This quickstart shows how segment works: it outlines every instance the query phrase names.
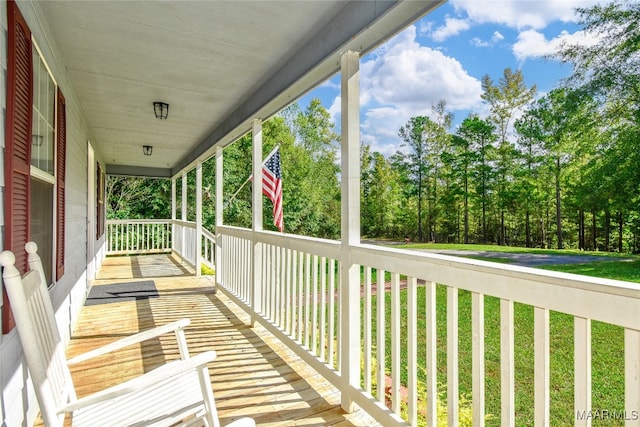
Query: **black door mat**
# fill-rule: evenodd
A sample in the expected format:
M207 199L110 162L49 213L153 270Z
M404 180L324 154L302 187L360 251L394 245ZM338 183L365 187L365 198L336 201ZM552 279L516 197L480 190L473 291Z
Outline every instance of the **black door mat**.
M158 298L159 294L153 280L138 281L118 283L107 285L96 285L92 287L85 303L86 306L147 299L152 298Z

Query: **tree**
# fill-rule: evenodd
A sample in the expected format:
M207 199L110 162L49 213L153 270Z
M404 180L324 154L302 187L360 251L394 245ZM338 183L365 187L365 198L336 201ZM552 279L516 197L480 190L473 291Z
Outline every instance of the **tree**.
M373 166L373 155L371 152L371 148L368 144L361 147L360 166L360 180L361 234L364 236L373 236L375 227L375 205L371 199L371 194L374 183L374 179L372 171Z
M592 45L576 44L565 44L560 47L555 56L574 65L574 71L568 82L574 87L578 86L594 95L604 95L609 103L621 106L632 106L637 110L640 99L640 56L638 56L640 35L640 3L627 1L614 1L606 5L599 4L588 8L577 8L576 10L586 33L597 41Z
M451 147L450 151L443 154L443 163L447 169L447 182L445 199L449 207L448 214L449 229L453 230L451 223L455 214L455 222L456 241L461 241L466 244L470 244L470 224L469 220L471 185L473 182L473 169L480 160L480 153L473 149L470 139L461 135L472 136L465 133L470 129L461 127L458 130L457 134L451 135ZM461 204L462 212L462 222L458 219L459 204ZM462 224L462 239L460 239L460 221ZM467 119L466 125L470 124Z
M171 182L167 179L141 178L136 177L108 176L106 182L105 195L107 203L107 219L165 219L170 217L171 209Z
M414 180L418 199L417 206L418 240L423 241L423 192L426 188L426 196L428 200L432 197L430 189L431 184L428 178L434 167L434 158L430 151L434 149L435 137L438 131L438 125L429 118L425 116L413 116L399 131L399 135L403 140L408 149L408 153L397 153L411 172L411 178ZM430 205L427 217L427 230L430 238L434 234L433 229L433 219L432 206Z
M606 210L611 208L618 210L618 248L622 248L623 225L626 217L637 217L637 202L633 207L629 207L629 202L634 199L640 188L640 179L637 166L640 162L640 25L640 6L639 2L615 1L608 4L576 9L584 30L596 42L589 46L578 44L564 44L558 51L555 56L563 61L573 63L574 73L565 81L569 86L587 92L598 101L598 109L601 113L600 119L603 124L606 146L600 148L602 162L593 163L594 173L607 178L605 182L609 182L616 189ZM629 247L636 247L634 239Z
M520 148L520 158L522 165L517 181L519 186L518 195L521 203L525 208L525 247L533 247L531 220L532 210L535 209L542 223L545 223L544 216L539 214L546 200L546 176L542 170L545 154L543 132L538 121L531 115L526 114L515 122L514 126L519 136L518 141ZM544 247L546 240L545 227L541 226L541 235L540 242Z
M340 234L340 187L338 177L337 150L339 139L329 113L322 105L318 99L313 99L305 111L300 111L293 116L293 126L292 131L295 136L295 141L290 150L292 168L288 170L289 176L285 182L290 182L289 197L295 198L297 209L290 211L298 213L289 218L285 217L295 225L292 232L316 237L337 238Z
M496 85L489 76L485 75L482 79L482 86L483 90L482 99L488 104L490 111L489 119L496 127L499 137L497 167L499 208L500 212L500 230L498 244L506 244L505 210L512 204L514 197L509 188L509 184L512 180L510 175L512 174L511 167L515 154L515 148L508 140L507 135L514 116L526 105L531 102L537 90L535 85L527 89L521 70L514 72L509 67L503 71L503 76Z
M419 225L416 213L418 210L418 198L417 183L412 170L405 157L405 153L397 152L390 156L388 161L395 177L396 177L401 204L398 210L396 219L399 225L399 232L404 236L419 240L418 235Z
M587 156L589 151L594 151L587 142L593 139L584 137L594 125L594 119L591 113L594 109L593 103L585 93L581 91L560 88L553 90L537 102L525 115L525 119L531 127L535 129L536 137L543 141L547 166L553 173L555 188L556 222L557 245L559 250L563 248L562 200L563 172L566 166L577 158Z
M518 69L515 73L510 68L506 68L503 73L503 77L499 80L498 85L494 83L488 74L482 77L482 88L484 92L480 97L488 104L490 111L489 120L495 125L499 135L500 144L504 144L507 140L507 136L511 122L517 112L526 105L531 102L537 90L534 84L530 89L526 86L522 72Z
M430 231L430 241L437 241L437 234L436 232L442 207L439 198L439 187L443 185L447 187L446 183L441 183L443 176L441 169L443 160L449 153L451 149L451 136L449 132L454 118L453 114L446 109L446 100L439 100L436 104L432 106L433 121L434 125L428 126L426 138L430 143L431 148L427 156L432 167L432 177L430 186L431 188L429 202L429 224L433 225Z
M467 155L474 154L469 148L468 141L456 135L451 135L451 144L450 149L442 154L444 190L441 199L444 214L442 228L446 234L447 238L447 242L461 242L460 232L461 222L462 222L463 243L469 243L469 225L468 204L469 164ZM460 221L460 212L461 208L463 217Z
M469 148L477 154L477 158L467 158L464 163L467 167L471 164L466 161L473 160L477 160L472 166L472 172L476 186L475 194L479 197L481 205L481 231L482 241L485 245L488 241L487 224L487 210L489 202L489 192L492 185L493 177L492 169L489 162L496 148L491 144L495 141L494 126L486 120L482 120L478 116L472 115L464 119L458 129L457 134L462 140L467 141Z
M263 156L270 152L276 145L280 145L283 187L283 214L285 231L289 233L334 239L340 235L340 191L336 161L336 147L338 137L335 132L328 113L317 100L313 100L304 112L295 103L286 110L263 123ZM251 162L252 153L251 144L251 135L247 135L225 148L224 159L225 223L246 227L251 227L251 185L246 185L231 202L231 195L235 194L251 172L247 167ZM266 229L273 229L270 209L263 209L263 223Z
M437 241L437 230L440 205L438 201L438 189L440 185L440 169L442 162L442 156L445 151L450 149L450 136L448 131L454 116L446 110L446 102L442 100L432 106L434 119L424 116L414 116L403 126L399 130L398 134L404 141L403 145L408 150L397 152L393 161L396 167L408 169L417 197L417 217L418 237L419 241L424 241L423 216L423 201L427 201L426 229L429 240Z
M371 152L369 146L364 146L361 165L361 181L362 197L361 210L363 235L372 236L380 236L399 237L403 231L401 222L403 215L401 211L401 193L398 174L392 167L388 160L379 152Z
M251 185L244 185L251 174L252 155L251 136L247 135L236 141L225 148L223 154L223 223L230 225L248 228L252 227L252 220L251 199L252 201ZM262 124L267 125L268 121Z
M315 98L310 101L307 109L303 112L299 111L299 108L293 107L294 115L291 129L296 137L296 142L309 153L313 154L314 160L319 160L322 156L333 155L335 158L336 144L339 140L339 136L335 131L329 112L323 107L319 99Z

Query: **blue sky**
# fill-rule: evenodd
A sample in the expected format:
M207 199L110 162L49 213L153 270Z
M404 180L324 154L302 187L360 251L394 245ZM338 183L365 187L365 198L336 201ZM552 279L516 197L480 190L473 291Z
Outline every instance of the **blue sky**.
M446 3L370 53L362 57L360 65L361 107L361 137L363 144L371 145L373 150L389 155L397 151L402 141L397 135L398 131L413 115L431 115L432 106L443 98L454 115L454 128L472 111L486 117L487 108L481 101L481 79L487 73L496 84L507 67L521 70L528 86L536 85L540 96L557 86L561 80L571 74L571 66L544 58L562 42L591 44L592 39L581 31L574 11L575 7L587 7L596 2L585 0L561 0L457 1L453 0ZM318 97L331 114L338 130L340 122L340 76L335 76L299 100L301 107L305 109L310 99Z

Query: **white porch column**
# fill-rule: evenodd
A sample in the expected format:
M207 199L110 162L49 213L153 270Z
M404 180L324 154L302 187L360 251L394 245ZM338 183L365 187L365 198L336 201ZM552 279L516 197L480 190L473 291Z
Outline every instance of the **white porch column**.
M183 173L181 177L181 220L186 222L187 218L187 174Z
M176 178L172 178L171 181L171 227L172 244L171 245L172 250L175 250L175 224L177 209L176 186Z
M352 263L350 255L351 246L360 244L360 157L359 80L359 53L348 51L341 56L341 228L341 274L342 282L340 287L341 297L343 304L340 308L341 324L341 373L342 377L341 406L346 412L352 412L354 408L350 390L352 386L359 387L360 375L360 351L361 347L360 330L360 293L359 266Z
M196 249L195 258L195 272L196 276L201 276L202 240L202 162L198 162L196 166L196 234L195 251Z
M181 221L187 221L187 173L183 173L182 177L181 200ZM181 241L180 254L182 258L185 258L186 250L185 242L186 238L186 228L183 224L181 227Z
M253 150L252 157L253 169L252 202L253 258L251 265L252 291L251 302L252 314L251 325L255 325L256 313L262 312L262 246L256 233L263 231L263 210L262 187L262 123L262 119L254 119L252 122L252 146Z
M215 228L214 232L216 237L215 242L215 275L216 285L221 284L222 264L222 246L221 235L219 232L219 227L223 225L223 149L220 145L216 146L215 163L215 171L216 175L215 180Z

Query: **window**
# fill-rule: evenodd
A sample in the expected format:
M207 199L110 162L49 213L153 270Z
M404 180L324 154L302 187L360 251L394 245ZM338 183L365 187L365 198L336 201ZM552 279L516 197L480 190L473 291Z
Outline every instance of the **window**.
M105 174L99 162L98 161L96 171L97 169L96 196L96 239L100 239L104 235L105 229L105 206L104 202L105 196Z
M64 274L65 168L66 160L66 106L64 97L55 83L39 51L34 46L29 28L14 1L7 1L8 24L7 63L7 102L5 126L5 177L4 206L5 224L4 247L13 251L16 256L16 267L23 272L27 270L27 259L24 247L26 242L33 240L37 242L49 283L53 283L54 263L56 281ZM2 329L5 334L13 329L14 323L5 293L2 309Z
M42 59L37 47L33 52L33 101L32 134L31 165L51 177L53 184L54 170L55 124L56 86L45 63Z
M31 177L31 186L30 239L38 244L38 253L41 257L47 282L52 284L53 262L54 210L55 163L54 153L55 143L55 132L56 86L35 44L34 43L33 56L33 103L32 126L31 165L30 171Z

